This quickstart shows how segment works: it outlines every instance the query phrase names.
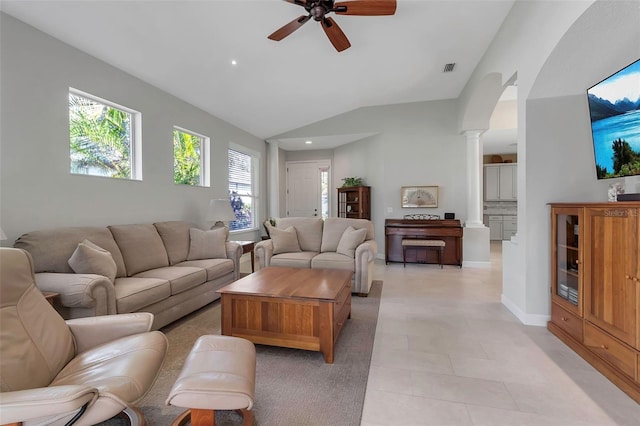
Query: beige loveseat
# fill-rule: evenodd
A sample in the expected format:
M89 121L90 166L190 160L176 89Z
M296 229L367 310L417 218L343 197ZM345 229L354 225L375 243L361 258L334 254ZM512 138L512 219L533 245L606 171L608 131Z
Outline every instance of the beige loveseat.
M275 219L275 227L268 226L271 238L257 243L254 249L257 269L272 266L319 269L319 268L348 270L353 271L352 292L362 296L368 294L372 283L374 262L377 254L377 244L374 239L373 222L364 219L330 218L323 220L317 217L286 217Z
M227 242L225 230L203 231L185 221L170 221L151 224L114 225L106 227L74 227L35 231L22 235L13 246L27 251L33 256L36 282L40 290L60 293L55 300L55 307L65 319L121 313L149 312L154 314L153 328L158 329L204 306L220 297L217 290L239 278L239 261L243 251L239 244Z

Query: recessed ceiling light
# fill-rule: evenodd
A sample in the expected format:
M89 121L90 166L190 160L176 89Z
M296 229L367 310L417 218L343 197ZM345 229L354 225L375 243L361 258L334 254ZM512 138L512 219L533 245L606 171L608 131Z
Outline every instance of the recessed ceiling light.
M231 60L231 64L233 65L237 65L237 61L235 60Z
M304 142L306 143L305 144L309 145L313 143L312 141L308 140Z

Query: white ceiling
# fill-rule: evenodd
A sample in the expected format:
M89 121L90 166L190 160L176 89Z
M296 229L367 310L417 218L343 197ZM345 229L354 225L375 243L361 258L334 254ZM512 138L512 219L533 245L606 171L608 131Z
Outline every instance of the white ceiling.
M365 106L457 98L511 8L514 0L398 0L396 15L377 17L332 15L351 42L352 47L340 53L335 51L318 23L312 20L280 42L268 40L267 35L306 12L302 7L280 0L209 0L137 1L117 0L51 1L1 0L0 7L2 11L245 130L261 139L267 139L314 122ZM282 149L325 149L356 140L368 135L329 135L316 135L313 146L301 144L305 138L280 141ZM444 64L457 63L454 72L443 73ZM491 146L490 133L485 135L485 147Z

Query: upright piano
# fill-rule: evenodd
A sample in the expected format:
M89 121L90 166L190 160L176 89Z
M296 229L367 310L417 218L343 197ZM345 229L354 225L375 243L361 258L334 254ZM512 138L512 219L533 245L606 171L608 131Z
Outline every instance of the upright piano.
M430 219L426 220L416 219L385 219L385 262L403 262L402 239L414 238L425 239L436 239L445 241L445 246L443 254L443 264L462 266L462 245L463 229L459 220L450 220ZM407 263L438 263L438 256L436 251L422 248L407 249Z

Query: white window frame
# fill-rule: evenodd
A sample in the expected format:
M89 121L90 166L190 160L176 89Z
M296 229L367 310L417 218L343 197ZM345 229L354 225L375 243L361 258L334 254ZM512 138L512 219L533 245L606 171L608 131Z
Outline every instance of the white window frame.
M202 141L200 149L200 177L198 185L187 185L191 186L210 187L210 154L209 156L210 148L210 138L202 134L177 126L173 126L172 137L172 146L173 144L173 131L178 131L192 135L201 138ZM183 185L178 183L177 184L174 179L174 184L179 185Z
M123 111L131 115L131 130L130 163L130 174L129 178L119 178L93 174L74 173L70 171L70 174L76 176L89 176L113 179L137 180L142 181L142 124L142 116L141 112L132 109L77 89L69 87L68 95L70 94L88 99L105 105L109 107ZM69 159L69 171L70 169L71 159ZM70 129L68 132L70 138Z
M260 196L259 191L260 185L259 172L260 168L259 166L261 157L259 152L253 150L243 146L233 143L229 143L227 152L230 150L236 151L249 156L252 158L251 164L252 194L250 195L252 202L252 211L253 225L251 228L247 228L235 230L230 230L230 234L234 234L258 230L260 226L259 221L259 214ZM229 170L227 170L227 192L230 188L229 179Z

